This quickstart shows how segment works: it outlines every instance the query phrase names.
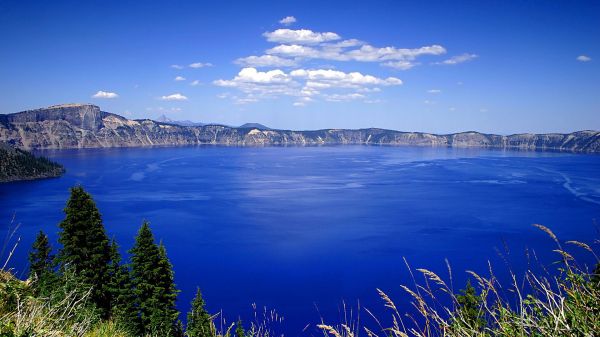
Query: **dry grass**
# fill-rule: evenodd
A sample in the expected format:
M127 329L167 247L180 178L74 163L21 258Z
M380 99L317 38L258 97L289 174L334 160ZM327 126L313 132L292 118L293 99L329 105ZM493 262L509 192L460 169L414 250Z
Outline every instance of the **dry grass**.
M548 235L555 243L557 247L554 251L559 255L561 264L558 275L554 276L527 271L522 282L518 282L515 274L511 272L511 284L501 285L496 278L490 264L486 277L472 271L466 271L475 281L477 304L471 311L462 310L458 297L447 283L438 274L426 269L414 269L423 276L423 281L417 282L411 267L407 264L414 281L412 288L402 284L401 288L412 298L412 309L402 313L391 298L382 290L376 289L391 317L377 317L366 310L376 323L377 328L365 326L350 332L345 325L333 326L324 323L318 326L326 335L337 337L357 337L359 331L364 332L369 337L418 337L513 336L600 336L600 281L594 279L589 270L577 264L572 254L564 249L556 235L548 228L541 225L533 225ZM594 256L596 262L600 262L590 245L576 241L566 241L568 245L577 247ZM448 264L451 285L451 269ZM384 328L382 321L388 322Z
M19 336L44 336L51 337L74 336L83 336L97 319L93 315L88 314L87 303L89 291L84 292L72 290L53 298L37 298L32 295L29 282L18 280L8 272L0 271L2 275L0 282L0 326L0 334Z

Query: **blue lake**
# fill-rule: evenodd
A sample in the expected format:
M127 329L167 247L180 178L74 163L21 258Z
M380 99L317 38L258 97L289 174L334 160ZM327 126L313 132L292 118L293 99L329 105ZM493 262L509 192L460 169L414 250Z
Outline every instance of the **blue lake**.
M355 308L357 302L377 313L384 310L375 289L380 288L389 293L404 310L411 310L399 284L412 284L402 257L414 267L423 267L447 276L445 257L451 262L455 289L464 286L467 268L485 274L490 260L499 278L506 279L508 267L520 273L527 267L526 248L548 265L557 259L552 240L531 225L538 222L550 228L562 239L589 242L598 237L594 219L600 216L600 156L541 152L522 152L469 149L350 146L269 148L205 147L64 150L43 153L66 166L67 174L61 178L0 185L0 229L6 232L13 216L21 241L10 264L22 276L27 270L26 255L37 231L43 228L56 243L58 225L71 185L80 184L95 197L109 235L115 237L125 254L143 220L148 219L157 239L163 240L174 267L181 311L186 312L197 285L201 288L212 312L222 310L228 320L253 318L252 302L259 308L275 309L285 318L282 326L273 328L290 336L298 335L308 325L306 334L312 334L322 315L328 322L338 321L342 301ZM580 261L592 263L592 257L583 254Z

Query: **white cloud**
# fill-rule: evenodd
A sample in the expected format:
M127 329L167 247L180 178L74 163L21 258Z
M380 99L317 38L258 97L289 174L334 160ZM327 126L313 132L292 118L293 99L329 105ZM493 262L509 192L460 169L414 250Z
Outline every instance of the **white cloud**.
M349 87L369 86L380 85L400 85L403 83L400 79L393 77L389 77L385 79L380 78L370 75L364 75L359 72L353 72L347 73L340 71L328 69L307 70L301 69L290 71L290 75L293 77L303 78L307 80L306 85L309 87L323 88L336 87L340 88Z
M174 81L184 81L187 79L181 76L176 76L178 77L175 77Z
M188 99L187 97L179 93L177 93L173 94L164 96L161 96L160 100L171 101L183 101Z
M171 68L180 70L184 68L183 66L175 64L174 64L170 66Z
M576 58L576 59L581 62L588 62L592 60L591 57L585 55L581 55Z
M243 67L259 68L264 67L280 68L287 67L296 67L307 61L314 60L327 60L343 62L349 61L378 63L383 66L401 70L407 70L421 64L417 59L424 56L438 56L446 54L447 50L443 46L436 44L413 48L400 48L393 46L377 47L357 39L344 39L335 32L318 32L307 29L294 29L282 28L262 33L266 40L277 45L265 50L264 55L258 56L253 55L237 59L235 63ZM469 61L479 56L465 53L434 64L456 64ZM293 17L287 17L285 21L293 22ZM284 23L284 18L280 21Z
M345 101L368 98L366 94L377 93L382 90L377 86L390 86L401 85L402 81L396 77L381 78L356 72L345 72L329 69L297 69L287 73L279 69L263 72L253 68L244 68L232 80L216 80L212 84L223 87L234 88L246 94L246 98L251 98L251 100L245 100L244 103L255 101L265 97L293 96L303 105L319 97L328 101ZM240 100L236 97L232 97L236 101Z
M191 82L190 85L192 86L196 86L200 84L200 81L199 80L195 80Z
M394 60L414 60L416 57L424 55L441 55L446 53L446 49L439 45L434 45L411 49L390 47L377 48L370 45L364 45L359 49L348 51L347 54L352 60L368 62Z
M263 55L261 56L249 56L244 58L240 58L235 61L236 64L247 67L256 67L254 68L263 67L292 67L297 65L296 61L292 59L286 59L278 56L272 55Z
M104 91L99 91L92 96L93 98L110 99L119 97L119 95L117 93Z
M243 68L233 80L218 80L213 83L219 86L226 86L233 87L238 86L242 83L258 83L262 84L281 83L289 82L290 80L289 76L282 71L278 69L265 72L261 72L254 68L249 67L247 68Z
M431 89L427 91L428 93L432 94L436 94L441 93L441 90L437 89Z
M322 53L316 49L312 47L305 46L294 44L291 45L285 44L281 45L269 49L265 52L268 54L277 54L282 55L286 57L291 57L314 58L324 58Z
M298 44L317 44L330 41L338 40L341 38L338 34L331 32L326 32L322 33L318 32L313 32L312 30L302 29L298 30L284 29L278 29L272 32L266 32L263 34L269 42Z
M195 62L197 63L193 63L189 64L189 67L192 68L196 69L206 67L210 67L213 65L210 63Z
M403 70L409 69L413 67L417 64L413 60L422 55L441 55L446 53L446 49L438 45L427 46L414 49L408 49L391 47L377 48L370 45L360 45L362 42L355 40L348 40L335 44L322 44L319 46L309 46L298 44L281 44L265 51L267 54L278 55L284 57L290 57L310 59L320 59L340 61L381 62L385 62L383 65ZM358 46L359 44L361 48L347 50L347 47Z
M410 61L406 61L405 60L401 61L392 61L384 63L382 65L386 66L401 70L407 70L412 68L418 64L419 63L414 63Z
M365 95L357 93L351 93L347 94L337 94L325 95L325 100L332 102L336 102L351 101L365 98Z
M465 53L465 54L458 55L451 58L438 63L439 64L449 65L453 65L461 63L470 61L478 57L478 55L474 54Z
M293 16L287 16L279 21L280 24L287 26L294 24L297 21L295 17Z

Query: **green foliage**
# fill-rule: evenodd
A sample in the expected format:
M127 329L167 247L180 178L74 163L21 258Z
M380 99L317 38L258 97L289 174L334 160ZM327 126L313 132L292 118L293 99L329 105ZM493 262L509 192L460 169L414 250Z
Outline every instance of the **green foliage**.
M100 214L91 196L80 186L72 187L70 197L64 210L66 217L59 225L61 230L59 234L59 241L62 245L59 255L59 259L63 272L68 269L77 274L83 283L91 287L91 299L101 311L104 317L107 317L110 311L110 294L106 287L110 280L108 269L110 258L110 252L109 241L104 228Z
M133 335L128 331L123 329L121 325L111 320L106 321L102 321L96 325L89 331L85 333L84 337L120 337L139 336L137 335Z
M482 310L483 305L481 297L476 294L475 288L471 284L470 278L467 282L465 289L460 290L462 294L456 295L457 309L461 313L455 317L460 317L462 321L458 324L465 324L474 330L479 331L485 327L486 323L482 316L483 312Z
M30 153L19 149L14 149L5 144L0 143L0 182L22 180L38 178L55 177L64 173L64 169L61 165L51 161L44 157L37 157Z
M29 254L30 271L29 276L33 283L33 287L36 295L48 295L53 288L58 280L58 276L55 274L54 267L55 267L54 258L52 254L52 248L46 235L40 230L32 246L32 249Z
M236 321L235 337L245 337L245 331L243 327L241 319L238 319L237 323Z
M174 276L172 267L166 255L166 251L163 245L156 244L148 223L144 221L136 237L134 247L130 250L132 265L132 274L135 291L138 301L140 315L142 326L142 332L164 336L177 336L181 335L180 325L177 320L178 313L175 307L177 292L174 283Z
M186 335L189 337L210 337L215 336L215 332L211 316L207 311L205 307L205 302L198 287L195 297L191 303L191 308L187 316L187 324Z
M137 307L137 298L134 292L133 282L131 277L131 273L128 266L122 264L121 257L119 253L117 243L113 240L110 246L110 255L111 261L108 268L110 277L110 281L107 287L111 298L111 316L115 324L117 324L121 330L125 331L132 336L138 336L141 332L141 324Z
M47 296L39 297L34 296L34 292L29 282L17 280L9 273L0 271L0 336L16 336L20 337L39 336L80 336L98 321L99 317L93 305L88 302L90 292L88 288L83 288L75 276L70 273L66 273L56 287Z

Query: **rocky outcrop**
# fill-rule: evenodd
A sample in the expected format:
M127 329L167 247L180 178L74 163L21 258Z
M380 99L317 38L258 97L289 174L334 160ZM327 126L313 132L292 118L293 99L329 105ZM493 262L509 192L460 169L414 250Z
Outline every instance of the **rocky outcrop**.
M522 134L506 136L467 132L445 135L440 135L416 132L404 132L374 128L354 130L342 129L330 129L310 131L298 131L252 128L237 128L219 125L186 126L150 120L130 120L118 115L101 111L98 106L86 104L68 104L4 115L0 115L0 140L23 149L120 147L192 145L209 144L238 145L302 145L357 144L431 146L474 147L503 148L531 150L555 150L579 152L600 152L600 131L583 131L566 134Z

